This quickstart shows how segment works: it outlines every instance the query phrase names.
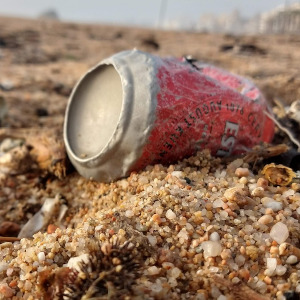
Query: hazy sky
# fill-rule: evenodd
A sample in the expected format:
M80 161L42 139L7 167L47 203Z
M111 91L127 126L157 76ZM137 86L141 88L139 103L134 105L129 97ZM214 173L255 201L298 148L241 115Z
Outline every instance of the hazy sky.
M191 21L197 21L202 14L207 14L211 13L218 14L229 13L235 9L239 10L244 17L251 17L258 13L268 11L281 4L299 2L295 0L199 0L50 0L0 0L0 14L5 15L13 15L20 16L35 17L45 10L52 8L56 10L62 20L85 22L98 22L127 24L154 25L158 23L161 3L164 1L166 5L166 10L164 16L164 20L170 20L178 18L187 18Z

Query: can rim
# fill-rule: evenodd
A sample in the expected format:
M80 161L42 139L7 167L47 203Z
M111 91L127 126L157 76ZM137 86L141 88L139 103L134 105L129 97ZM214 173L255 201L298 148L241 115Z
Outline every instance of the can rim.
M66 110L64 126L64 139L67 152L72 163L81 175L98 180L110 181L118 177L126 176L132 164L140 157L144 145L150 133L155 119L156 101L155 101L158 88L155 77L157 66L152 55L136 50L131 50L118 53L102 61L82 76L75 86L70 96ZM72 101L77 89L81 82L89 74L103 65L112 65L118 73L121 80L122 90L122 105L118 120L114 130L104 147L98 151L95 155L83 158L74 153L69 141L68 130L68 118ZM126 162L118 158L126 155ZM116 174L110 174L112 168ZM136 134L130 131L136 131Z

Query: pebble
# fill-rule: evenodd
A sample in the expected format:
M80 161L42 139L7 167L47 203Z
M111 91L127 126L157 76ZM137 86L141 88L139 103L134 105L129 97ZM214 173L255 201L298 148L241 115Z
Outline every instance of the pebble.
M286 273L287 269L286 267L281 265L277 265L276 270L275 270L277 275L280 276L284 275Z
M225 259L231 258L232 254L231 250L229 249L224 249L221 253L221 255L220 253L222 259L227 260Z
M202 242L201 246L204 251L204 257L206 258L211 257L215 257L220 255L222 251L222 247L220 243L217 241L204 241L206 242Z
M240 266L244 265L246 258L242 255L238 254L235 258L235 263L239 266Z
M265 189L268 185L268 181L264 178L259 178L257 181L257 186L260 187L264 188Z
M8 284L4 283L0 285L0 294L1 294L6 298L14 297L13 296L14 294L14 290L7 285Z
M183 176L183 172L181 171L174 171L170 174L173 176L177 177L178 178L182 178Z
M80 271L81 269L80 265L82 261L83 262L88 263L89 261L89 255L87 254L82 254L79 256L75 257L71 257L68 262L66 266L72 269L76 269L74 270Z
M261 217L258 221L258 223L262 224L266 224L265 225L270 223L273 222L274 219L273 218L271 215L265 215Z
M282 210L283 206L281 202L273 201L270 202L265 205L266 208L270 208L275 212L280 211L278 210Z
M149 291L149 298L188 298L195 294L195 300L205 288L205 299L209 299L213 283L211 275L221 276L232 284L242 281L255 291L269 296L272 300L278 291L277 284L289 282L291 290L295 290L299 279L299 265L289 265L287 261L293 259L288 255L295 254L288 243L283 251L285 243L279 243L277 236L282 239L282 229L291 228L284 240L294 244L297 237L297 209L299 204L291 198L285 199L282 194L289 188L269 186L265 189L256 183L257 177L251 174L246 178L240 174L227 177L225 170L217 171L225 173L223 177L214 178L211 169L217 173L215 167L211 168L210 162L201 158L186 165L182 173L173 173L180 169L176 165L168 170L163 166L147 167L147 171L132 174L127 184L124 179L109 185L101 185L99 194L104 193L107 198L107 190L114 190L113 197L121 198L120 207L113 205L113 208L97 209L101 206L95 201L97 212L82 212L79 218L85 218L76 230L70 228L58 230L53 234L37 233L32 240L24 239L7 249L0 245L0 257L5 262L3 252L10 253L9 267L0 263L1 276L6 280L6 271L11 270L8 275L17 276L20 268L20 282L15 281L20 289L12 291L16 293L15 298L31 300L29 295L36 290L37 273L52 265L54 270L63 265L76 267L91 251L95 251L94 242L99 239L101 243L101 250L107 255L111 250L105 242L108 238L119 237L122 241L127 239L126 233L133 236L133 242L144 243L158 249L143 261L145 272L138 284ZM194 183L189 189L177 186L174 177L183 178L187 175ZM214 299L224 300L230 297L226 288L214 289ZM266 207L271 202L284 208L283 212L277 213L272 209ZM127 220L130 226L119 230L119 219L121 224ZM181 280L190 279L188 291ZM248 201L248 205L241 210L238 206ZM284 194L288 197L297 197L290 192ZM242 163L239 167L247 170L247 165ZM116 221L116 228L112 227L112 219ZM90 197L95 199L99 198L97 194ZM135 231L128 231L131 226ZM281 248L282 256L278 256ZM193 168L198 164L199 168ZM63 247L59 246L62 241ZM71 255L75 261L70 259Z
M279 245L279 255L285 255L287 251L287 245L289 244L285 243L283 243Z
M5 262L0 262L0 272L7 270L9 266L10 265Z
M134 215L133 211L131 210L126 210L125 212L125 216L129 218L133 217Z
M216 232L212 232L210 235L209 239L212 241L219 241L220 239L220 235Z
M170 209L168 209L166 213L166 218L170 220L174 220L176 218L176 214Z
M47 233L50 234L54 233L55 232L58 227L59 229L59 227L53 224L49 224L47 228Z
M239 276L246 281L248 281L250 277L250 272L246 269L240 269L239 272Z
M213 208L223 207L224 206L224 202L220 199L218 199L214 201L213 204Z
M281 244L286 241L289 236L289 232L287 227L284 223L280 222L278 222L272 227L270 233L270 237L274 240L279 244Z
M258 250L259 250L256 246L252 245L248 246L246 248L246 253L252 260L256 260L258 256Z
M154 246L157 244L157 240L156 236L151 235L147 235L148 240L151 245Z
M229 201L235 201L237 197L244 194L244 192L241 188L235 187L234 187L227 189L224 193L224 197Z
M257 187L253 189L251 193L251 195L255 197L259 197L263 195L264 193L264 189L261 187Z
M274 272L277 266L277 259L275 258L267 258L267 267L270 271L272 273Z
M175 278L175 279L179 277L181 273L181 270L179 268L175 267L173 268L168 271L168 275L169 273L170 277Z
M242 168L240 167L236 169L235 174L236 176L241 177L245 177L249 176L250 173L248 168Z
M160 268L157 268L156 266L152 266L147 269L149 275L154 276L152 275L156 275L160 273Z
M45 253L43 252L39 252L37 256L39 261L40 262L46 261L45 260Z
M289 264L296 264L298 262L298 258L294 255L290 255L286 260L286 263Z

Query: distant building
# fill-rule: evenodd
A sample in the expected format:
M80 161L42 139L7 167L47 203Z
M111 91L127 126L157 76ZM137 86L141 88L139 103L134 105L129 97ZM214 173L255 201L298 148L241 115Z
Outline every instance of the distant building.
M288 6L281 6L267 13L261 15L259 32L263 33L267 33L267 34L271 33L278 34L288 33L293 34L300 34L300 3L295 3Z
M39 17L40 19L51 20L59 20L59 16L56 10L54 9L49 9L45 11L40 14Z
M211 14L203 15L201 16L197 25L196 28L198 31L202 31L222 33L228 33L241 34L244 32L244 28L246 24L246 20L242 18L238 10L234 10L234 11L228 14L223 14L218 16Z

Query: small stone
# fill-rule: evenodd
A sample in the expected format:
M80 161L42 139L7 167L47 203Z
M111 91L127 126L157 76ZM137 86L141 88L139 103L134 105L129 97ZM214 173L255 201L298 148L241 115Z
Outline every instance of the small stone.
M186 228L182 228L178 234L177 236L179 239L186 240L188 239L188 234Z
M273 222L273 217L270 215L265 215L261 217L258 221L258 223L263 224L265 225L270 223Z
M139 184L147 184L148 183L148 179L147 176L140 176L138 180Z
M129 218L133 217L134 215L133 211L131 210L126 210L125 212L125 216Z
M296 264L298 262L298 258L294 255L290 255L286 260L286 263L289 264Z
M268 203L267 203L265 207L270 208L275 212L276 212L282 209L282 207L283 207L281 202L273 201Z
M53 224L49 224L47 228L47 233L50 234L55 233L56 229L59 228L59 227Z
M255 197L259 197L263 196L264 192L264 189L261 187L256 187L256 189L255 187L251 193L251 195Z
M161 292L162 290L162 286L161 282L157 280L156 282L151 285L151 290L153 293L157 293L157 294Z
M176 214L170 209L168 209L166 213L166 218L170 220L172 220L176 218Z
M287 249L288 248L288 244L287 243L283 243L279 245L279 255L286 255Z
M267 258L267 267L270 271L273 275L273 273L275 270L277 266L277 259L275 258Z
M243 255L238 254L235 259L235 263L239 266L245 265L244 264L246 259L245 258Z
M257 186L260 187L264 188L265 189L268 185L268 180L267 180L264 178L259 178L257 181Z
M24 289L27 291L30 291L32 288L32 283L29 281L27 279L24 285Z
M37 256L39 261L40 262L46 261L45 260L45 253L43 252L39 252Z
M151 245L154 246L157 244L157 238L155 236L151 235L147 235L148 240Z
M215 257L220 255L222 251L222 247L220 243L217 241L204 241L206 242L202 242L201 246L204 251L204 257L206 258L211 257Z
M285 266L279 265L277 266L275 271L278 276L281 276L285 274L287 270L287 268Z
M279 250L277 246L271 246L270 249L270 254L278 254L279 252Z
M217 288L219 287L213 286L211 288L211 295L213 299L214 299L218 298L221 294L220 290Z
M248 204L248 199L247 199L245 191L241 188L237 187L233 187L228 189L224 192L224 196L228 201L236 203L239 207L242 207Z
M9 266L10 265L5 262L0 262L0 272L7 270Z
M252 260L256 260L258 257L258 250L259 250L256 246L252 245L251 246L247 246L246 249L246 253Z
M88 264L89 260L89 255L87 254L82 254L79 256L75 257L71 257L68 262L67 265L70 269L74 269L80 272L81 270L81 264L84 263Z
M14 87L14 83L12 81L8 80L4 80L0 82L0 89L4 91L9 91L13 89Z
M248 281L250 277L250 272L246 269L240 269L239 272L239 276L246 281Z
M168 272L170 276L170 277L175 278L175 279L179 277L181 273L181 270L179 268L175 267L171 269L168 271Z
M240 279L237 277L233 277L235 278L231 278L233 279L231 280L233 284L236 284L240 282Z
M170 174L173 176L177 177L178 178L182 178L183 176L183 172L181 171L174 171Z
M219 241L220 239L220 237L218 233L216 232L212 232L210 235L209 239L212 241Z
M0 295L1 293L4 297L5 298L9 298L13 297L14 294L14 290L7 285L8 284L4 283L0 285Z
M149 275L151 276L156 275L160 273L160 268L157 268L156 266L152 266L147 269Z
M153 222L158 223L156 224L161 224L162 223L162 219L161 218L158 214L154 214L152 217Z
M264 282L268 285L270 285L272 283L272 279L268 276L267 275L264 279Z
M224 206L224 202L220 199L218 199L214 201L213 204L213 208L223 207Z
M231 258L232 254L231 250L229 249L224 249L221 253L221 257L224 261L225 260L229 258Z
M241 177L245 177L249 176L250 173L248 168L242 168L240 167L236 169L235 174L236 176Z
M220 216L222 220L226 220L228 216L228 212L224 210L223 209L220 213Z
M277 222L272 228L270 232L270 237L274 240L279 244L281 244L286 241L289 236L289 232L287 226L283 223L281 222Z

